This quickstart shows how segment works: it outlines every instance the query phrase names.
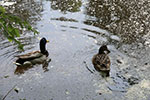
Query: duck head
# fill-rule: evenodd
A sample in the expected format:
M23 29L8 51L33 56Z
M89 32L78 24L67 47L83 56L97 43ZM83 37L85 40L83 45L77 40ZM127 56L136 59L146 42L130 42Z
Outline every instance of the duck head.
M46 47L46 43L50 41L46 40L47 39L43 37L40 41L40 49L41 53L46 54L47 52Z
M99 54L107 54L110 53L110 52L107 47L106 45L102 45L99 49ZM106 52L107 53L105 53L105 52Z

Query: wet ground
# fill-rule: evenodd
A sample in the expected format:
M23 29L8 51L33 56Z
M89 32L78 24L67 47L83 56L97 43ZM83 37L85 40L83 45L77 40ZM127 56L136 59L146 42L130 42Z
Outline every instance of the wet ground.
M39 0L35 1L31 0L18 1L14 4L6 8L10 9L10 11L24 19L26 19L41 33L37 36L35 36L30 32L24 31L22 35L19 39L24 45L24 52L18 50L17 45L8 42L8 40L4 38L2 34L0 40L0 90L0 100L15 86L15 87L7 96L5 100L150 100L150 76L149 72L150 68L150 29L149 25L150 13L150 2L147 0L137 0L133 1L127 0L126 1L120 0L63 0L64 1L56 0ZM39 49L39 41L36 37L45 37L51 42L47 44L47 49L49 52L49 57L52 61L48 63L48 67L45 68L41 65L36 65L33 67L21 69L17 68L18 67L12 63L17 59L13 56L30 52ZM107 44L109 49L111 52L109 56L111 60L111 69L109 77L102 77L100 73L96 72L91 62L93 55L97 53L99 48L103 44ZM95 73L91 73L87 67Z

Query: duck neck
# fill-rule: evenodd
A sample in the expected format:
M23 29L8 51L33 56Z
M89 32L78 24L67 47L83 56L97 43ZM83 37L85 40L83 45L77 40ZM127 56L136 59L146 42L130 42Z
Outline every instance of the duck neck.
M105 54L104 50L101 48L100 48L98 53L101 54Z
M42 54L43 52L43 55L46 51L46 49L45 44L41 44L40 42L40 50Z
M101 54L105 54L104 51L100 51L97 53Z

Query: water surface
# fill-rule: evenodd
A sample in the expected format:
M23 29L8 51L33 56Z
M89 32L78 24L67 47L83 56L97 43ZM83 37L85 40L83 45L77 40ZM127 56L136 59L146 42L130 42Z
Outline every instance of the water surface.
M6 100L17 100L21 99L32 100L101 100L141 100L149 100L150 88L149 71L150 57L149 50L150 52L149 23L148 18L149 15L148 8L149 1L133 1L131 2L128 0L124 2L122 1L88 0L62 0L64 1L56 0L46 0L28 1L17 1L14 5L7 7L15 14L16 14L22 18L27 20L41 33L37 36L35 36L30 32L24 32L19 39L24 46L25 51L23 52L18 50L16 44L10 43L1 34L0 43L0 83L0 96L1 98L6 95L9 90L15 85L18 93L14 90L10 92L6 98ZM39 65L22 70L17 71L17 66L12 63L17 59L14 56L30 52L39 49L39 41L36 37L45 37L51 42L46 45L51 61L46 69ZM96 72L91 62L93 55L97 53L99 48L103 44L107 44L111 52L109 55L111 60L111 67L110 76L103 78L100 73ZM86 64L93 73L92 73L86 68ZM139 15L138 10L139 8L141 12Z

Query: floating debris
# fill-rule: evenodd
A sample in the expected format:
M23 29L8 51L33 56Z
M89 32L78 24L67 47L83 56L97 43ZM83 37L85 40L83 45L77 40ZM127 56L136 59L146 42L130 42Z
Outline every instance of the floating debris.
M122 64L122 61L118 59L117 60L116 59L117 63Z
M66 90L65 93L67 95L69 95L70 94L68 90Z
M4 75L4 78L8 78L9 76L10 75L6 75L5 77Z
M17 93L19 93L19 88L14 88L14 91Z

